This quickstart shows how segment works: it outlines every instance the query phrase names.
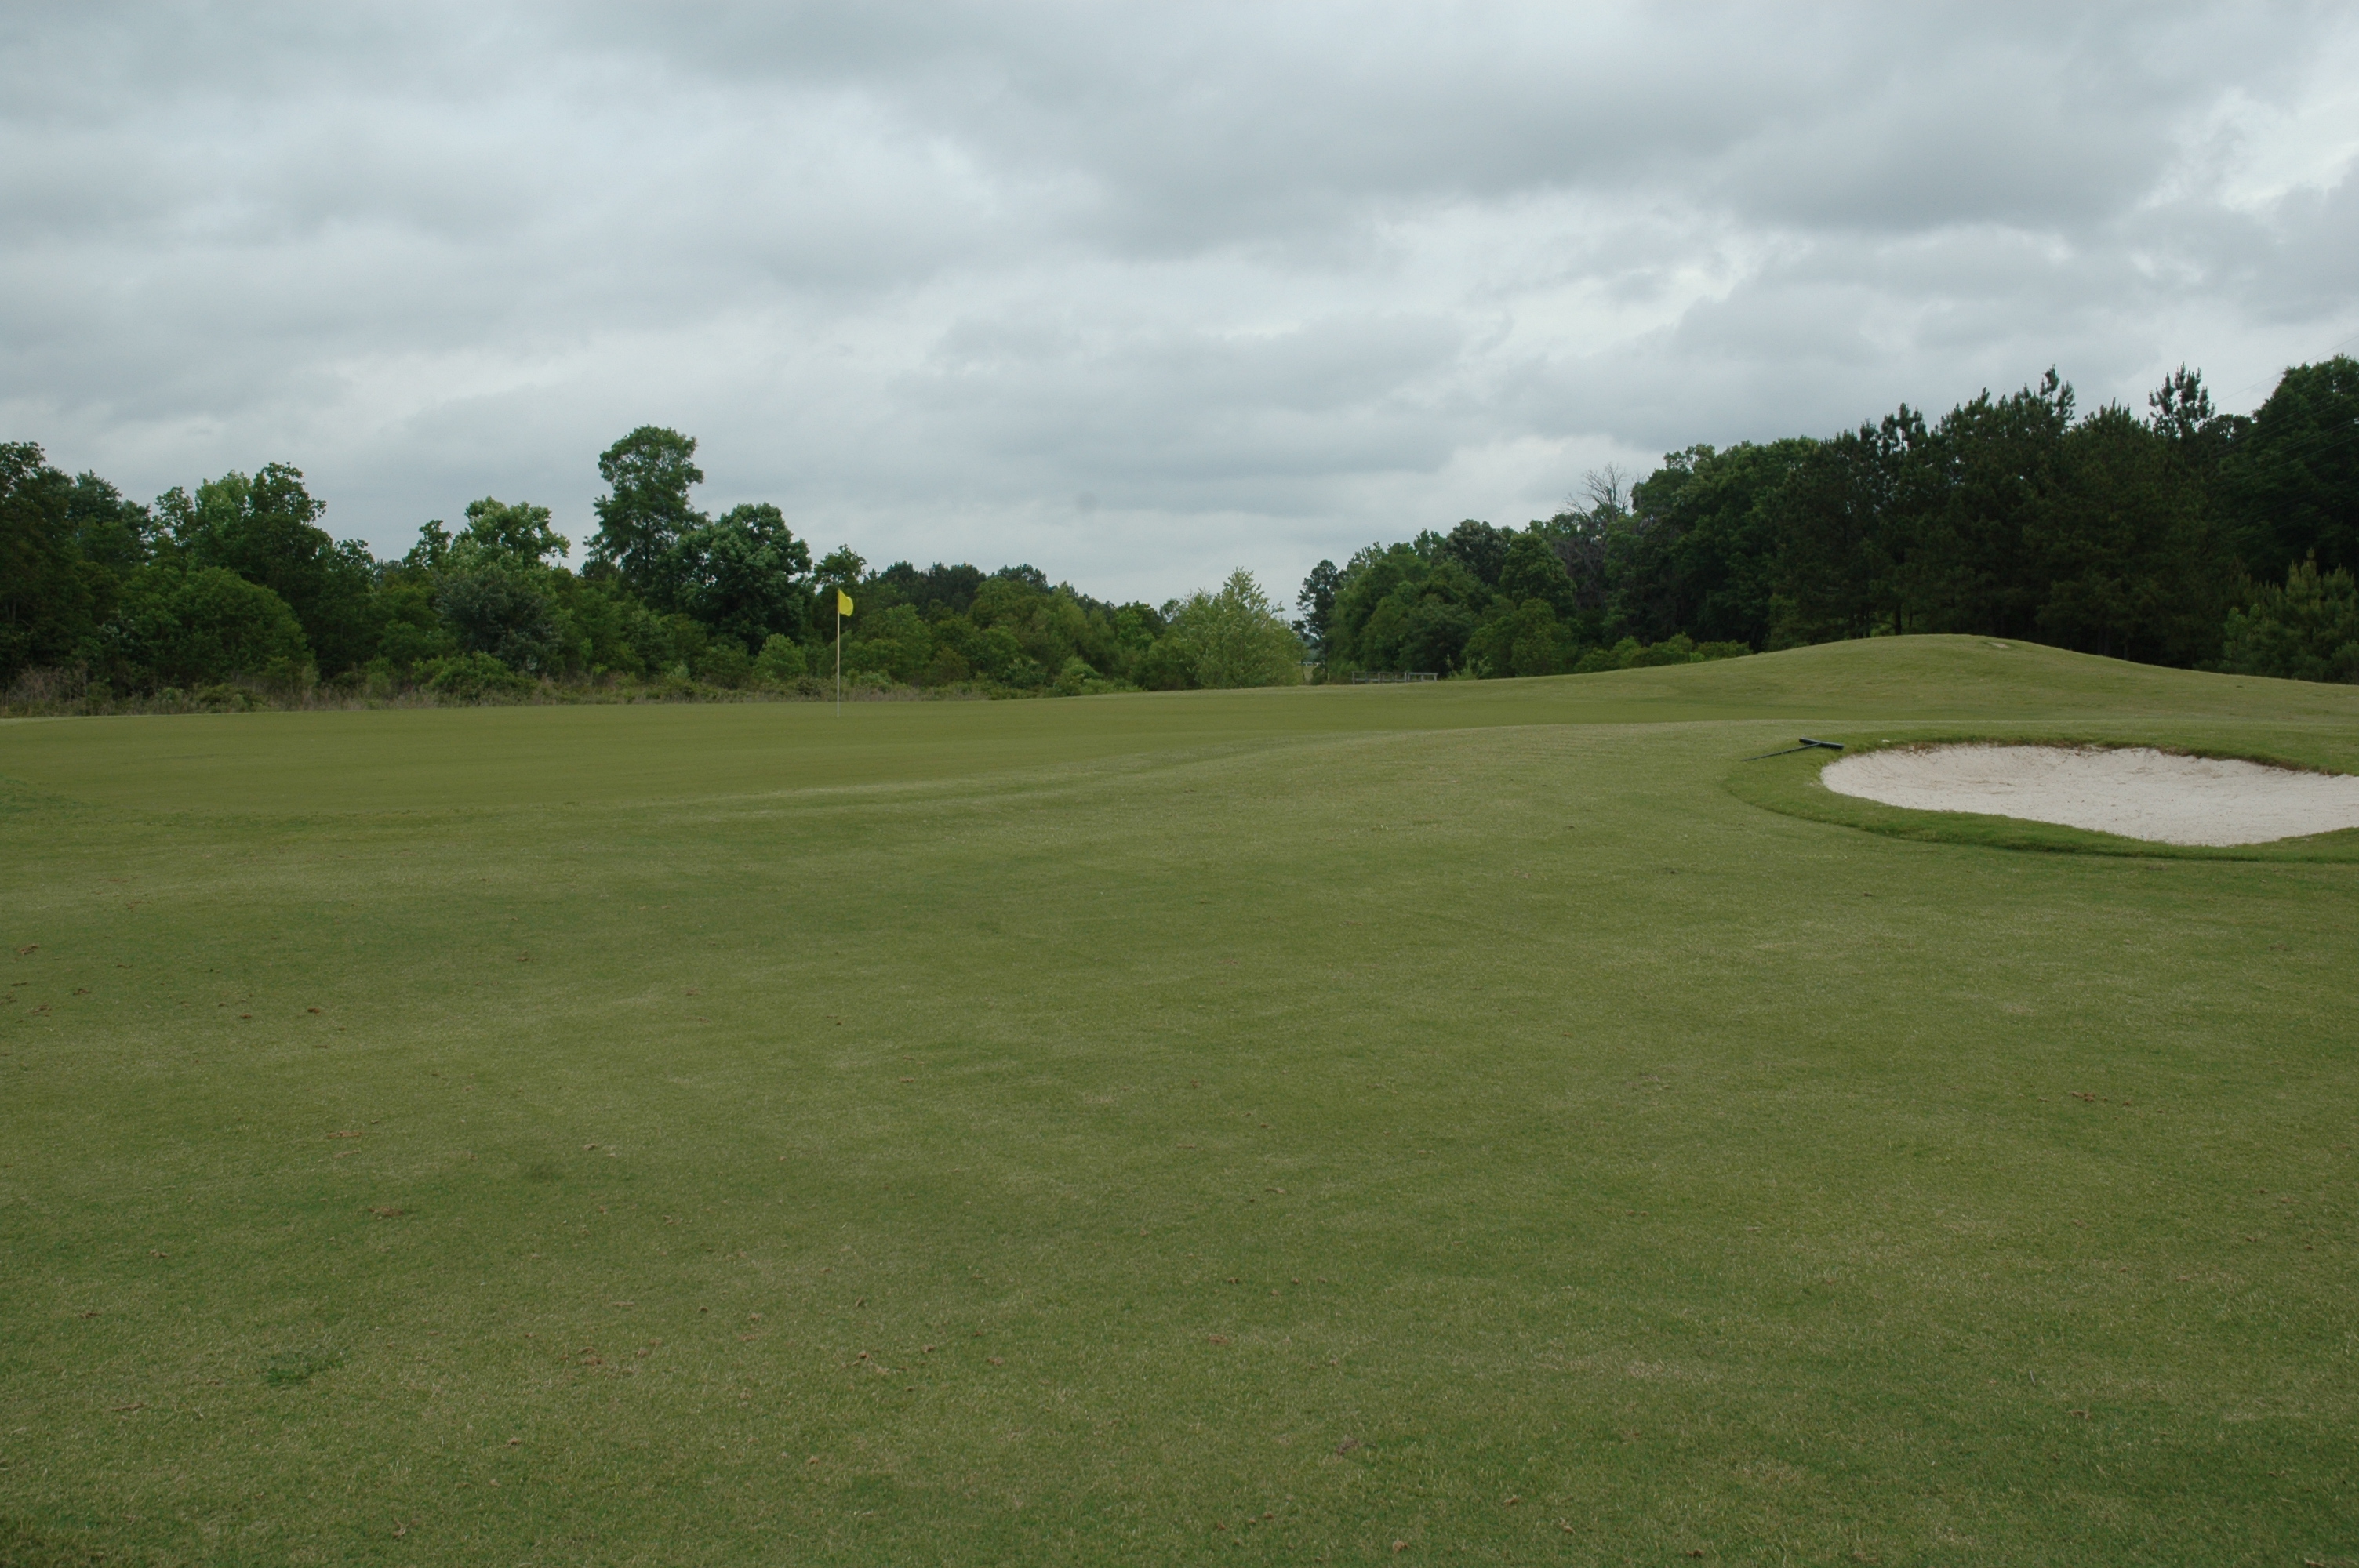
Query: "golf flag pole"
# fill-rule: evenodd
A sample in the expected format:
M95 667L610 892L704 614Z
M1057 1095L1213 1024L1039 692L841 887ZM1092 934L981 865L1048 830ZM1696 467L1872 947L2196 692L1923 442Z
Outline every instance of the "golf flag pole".
M836 712L840 718L842 702L842 644L843 618L852 612L853 604L850 597L840 587L835 592L837 621L836 654L835 665Z

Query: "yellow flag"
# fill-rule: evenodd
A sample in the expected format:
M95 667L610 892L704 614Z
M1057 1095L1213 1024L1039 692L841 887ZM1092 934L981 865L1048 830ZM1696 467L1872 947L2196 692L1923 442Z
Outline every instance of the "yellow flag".
M842 616L851 615L853 610L853 600L839 588L836 595L838 614Z

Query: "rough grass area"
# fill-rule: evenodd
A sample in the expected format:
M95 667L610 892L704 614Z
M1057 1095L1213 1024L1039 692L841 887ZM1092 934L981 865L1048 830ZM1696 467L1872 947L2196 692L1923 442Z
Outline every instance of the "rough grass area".
M1838 739L2072 734L2336 761L2359 735L2359 691L2174 673L1965 639L1906 639L1678 668L1531 681L976 705L532 708L55 720L0 726L0 1563L478 1563L1741 1562L2295 1563L2359 1562L2359 1081L2349 998L2359 933L2347 863L2038 853L1876 834L1761 808L1723 787L1737 760L1810 733Z

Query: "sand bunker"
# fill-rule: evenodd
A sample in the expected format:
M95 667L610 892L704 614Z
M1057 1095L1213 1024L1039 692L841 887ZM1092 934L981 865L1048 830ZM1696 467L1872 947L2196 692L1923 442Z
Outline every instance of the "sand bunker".
M1823 769L1821 780L1834 792L1907 808L2007 816L2170 844L2216 846L2250 844L2359 827L2359 776L2314 773L2242 762L2176 755L2148 748L2086 749L2044 746L1954 745L1884 751L1838 760Z

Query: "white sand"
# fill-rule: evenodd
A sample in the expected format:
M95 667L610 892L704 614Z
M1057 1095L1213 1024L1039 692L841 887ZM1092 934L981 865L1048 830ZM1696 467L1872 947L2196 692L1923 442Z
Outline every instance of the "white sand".
M1886 750L1838 760L1823 769L1820 778L1832 791L1900 807L2007 816L2170 844L2219 846L2250 844L2359 827L2359 776L2307 773L2244 762L2175 755L2148 748L2084 749L2046 746L1954 745Z

